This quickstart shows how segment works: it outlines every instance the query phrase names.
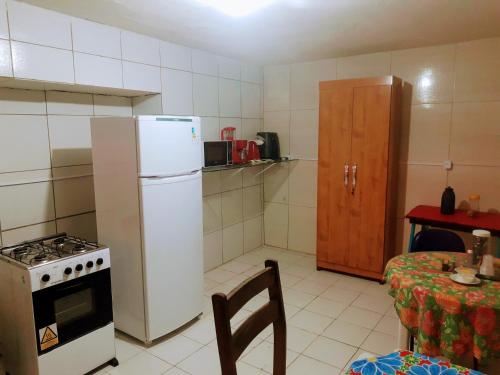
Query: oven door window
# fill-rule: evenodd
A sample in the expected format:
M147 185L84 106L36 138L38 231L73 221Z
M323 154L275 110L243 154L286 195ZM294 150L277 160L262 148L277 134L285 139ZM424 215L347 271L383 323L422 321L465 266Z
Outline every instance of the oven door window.
M32 293L38 348L39 355L44 353L102 327L112 322L112 308L110 274L109 269L106 269ZM43 333L50 326L58 338L51 345L43 344Z

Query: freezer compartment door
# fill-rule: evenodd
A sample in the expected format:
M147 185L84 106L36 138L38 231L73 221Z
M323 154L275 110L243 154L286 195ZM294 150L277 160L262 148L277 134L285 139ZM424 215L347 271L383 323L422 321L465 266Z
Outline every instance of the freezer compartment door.
M142 178L140 187L141 193L144 268L148 340L153 340L174 330L201 314L203 302L203 248L202 207L202 182L201 171L191 175L168 178Z
M154 117L148 116L144 118L138 117L137 122L138 171L140 177L159 176L171 176L184 174L193 171L201 169L202 165L202 148L200 126L200 121L198 117L186 117L160 116Z

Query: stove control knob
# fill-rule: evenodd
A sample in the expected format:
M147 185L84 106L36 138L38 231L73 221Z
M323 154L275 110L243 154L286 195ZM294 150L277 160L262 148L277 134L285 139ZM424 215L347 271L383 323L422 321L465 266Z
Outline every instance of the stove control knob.
M104 261L103 260L102 258L98 258L96 262L97 265L100 266L102 265Z
M81 264L77 264L75 268L76 271L79 272L83 270L83 265Z
M92 268L94 265L93 261L89 261L86 263L86 267L88 268Z
M44 274L41 278L42 282L46 283L47 282L50 280L50 275L48 274Z
M72 268L68 267L66 269L65 267L64 274L66 275L70 275L72 272Z

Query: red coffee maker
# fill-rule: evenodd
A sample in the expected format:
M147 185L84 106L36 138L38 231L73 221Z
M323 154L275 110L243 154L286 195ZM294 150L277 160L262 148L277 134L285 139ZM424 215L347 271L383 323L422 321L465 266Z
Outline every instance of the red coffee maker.
M252 141L248 141L248 161L256 160L260 160L260 154L258 146L256 141L250 140Z
M236 164L243 164L248 162L248 150L247 152L248 141L246 140L237 140L233 142L233 163Z

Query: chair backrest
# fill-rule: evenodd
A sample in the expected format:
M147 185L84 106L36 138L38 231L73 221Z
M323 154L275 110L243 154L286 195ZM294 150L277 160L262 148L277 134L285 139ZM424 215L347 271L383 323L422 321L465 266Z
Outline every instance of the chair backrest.
M423 230L416 234L411 251L413 252L424 251L446 251L465 252L465 245L462 239L455 233L450 231L439 229L429 229L427 230Z
M256 336L268 326L273 323L274 339L273 375L285 375L286 371L286 322L278 264L275 260L266 260L264 269L238 286L227 295L221 293L213 294L212 300L218 346L222 375L237 375L236 362L243 352ZM230 320L246 303L265 289L268 289L269 301L250 315L232 334Z

